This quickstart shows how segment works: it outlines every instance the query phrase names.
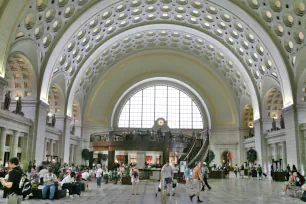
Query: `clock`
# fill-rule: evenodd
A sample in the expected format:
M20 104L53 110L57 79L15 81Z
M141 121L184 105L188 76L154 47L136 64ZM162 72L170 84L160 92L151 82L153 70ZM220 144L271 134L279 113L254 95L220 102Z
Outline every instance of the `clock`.
M163 126L164 124L164 120L161 119L160 118L157 122L159 126Z

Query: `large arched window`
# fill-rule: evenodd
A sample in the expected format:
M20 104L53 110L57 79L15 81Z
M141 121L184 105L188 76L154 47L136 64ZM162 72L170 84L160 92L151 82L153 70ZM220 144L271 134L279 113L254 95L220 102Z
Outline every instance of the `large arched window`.
M157 85L142 89L131 97L122 108L119 118L118 126L123 128L150 128L154 126L154 121L159 118L163 118L168 121L168 127L176 129L203 129L203 122L202 118L201 113L198 107L191 97L186 94L182 91L172 87L164 85Z

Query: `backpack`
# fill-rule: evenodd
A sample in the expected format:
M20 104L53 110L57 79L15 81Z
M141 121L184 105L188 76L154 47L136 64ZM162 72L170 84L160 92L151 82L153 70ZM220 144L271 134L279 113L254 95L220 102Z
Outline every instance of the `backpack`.
M32 193L32 185L30 181L27 177L27 175L20 171L16 170L17 171L21 174L21 178L19 184L19 188L21 191L23 198L24 198L31 193Z

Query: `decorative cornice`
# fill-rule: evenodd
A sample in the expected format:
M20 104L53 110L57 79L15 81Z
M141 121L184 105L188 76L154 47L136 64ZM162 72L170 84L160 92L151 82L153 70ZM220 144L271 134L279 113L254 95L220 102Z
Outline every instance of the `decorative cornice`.
M2 119L13 122L17 124L20 124L28 126L32 126L33 123L31 119L26 118L20 115L12 113L6 110L2 110L1 108L0 113L0 118L4 118Z
M62 132L56 128L48 126L46 126L46 132L54 134L60 136L62 135Z
M295 110L294 104L291 105L286 107L282 109L284 115L292 112Z

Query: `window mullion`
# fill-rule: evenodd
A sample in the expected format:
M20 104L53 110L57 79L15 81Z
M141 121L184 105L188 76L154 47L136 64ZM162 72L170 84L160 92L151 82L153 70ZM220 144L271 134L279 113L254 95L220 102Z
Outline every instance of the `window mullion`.
M168 85L167 87L167 94L166 98L167 96L166 101L166 119L168 122Z
M191 127L193 130L194 125L193 127L193 102L191 99Z
M131 98L129 101L129 116L128 127L130 128L131 112Z
M141 112L141 129L143 126L143 89L142 91L142 99Z
M153 121L154 119L153 123L156 119L155 119L156 105L156 86L154 86L154 116Z
M181 116L180 110L181 108L180 101L181 93L179 90L179 130L181 126L180 122Z

